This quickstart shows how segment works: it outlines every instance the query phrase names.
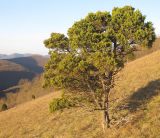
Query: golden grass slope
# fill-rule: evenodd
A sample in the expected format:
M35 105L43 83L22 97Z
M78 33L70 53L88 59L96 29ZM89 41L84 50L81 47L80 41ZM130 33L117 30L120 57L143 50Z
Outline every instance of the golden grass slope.
M16 107L6 111L0 113L0 138L159 138L160 134L160 67L160 50L151 54L127 64L123 70L118 74L116 81L116 85L112 92L110 99L115 102L111 102L111 107L110 111L112 115L112 127L104 133L102 127L101 123L102 119L101 113L98 111L91 112L85 109L81 108L74 108L66 109L62 111L58 111L53 114L49 113L48 104L53 97L59 97L61 92L56 92Z
M96 129L95 133L97 132L97 128L95 128L99 125L94 125L95 121L94 120L97 116L94 114L87 112L83 111L83 109L79 108L66 110L63 112L58 112L53 114L49 113L48 104L52 99L54 97L58 97L60 96L60 92L56 92L35 100L22 105L20 105L7 111L1 112L0 115L0 138L33 138L31 137L38 138L42 137L46 138L51 137L51 138L55 136L58 137L63 137L84 136L83 131L86 131L87 134L90 135L90 131L87 132L86 130L91 130Z

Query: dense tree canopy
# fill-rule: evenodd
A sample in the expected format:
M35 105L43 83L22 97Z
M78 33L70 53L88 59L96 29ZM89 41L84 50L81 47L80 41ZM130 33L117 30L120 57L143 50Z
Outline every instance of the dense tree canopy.
M112 13L106 12L102 12L90 13L83 19L74 23L72 27L68 31L68 36L58 33L52 33L49 39L45 40L44 43L47 48L49 48L50 59L45 68L45 86L52 86L62 88L79 90L91 92L93 95L95 102L95 104L104 110L104 117L109 127L109 122L110 122L108 110L109 110L109 102L108 98L111 87L113 87L113 78L116 73L123 67L125 60L126 56L133 51L136 46L141 46L150 47L155 38L154 29L151 22L145 22L145 16L139 11L130 6L126 6L121 8L113 8Z

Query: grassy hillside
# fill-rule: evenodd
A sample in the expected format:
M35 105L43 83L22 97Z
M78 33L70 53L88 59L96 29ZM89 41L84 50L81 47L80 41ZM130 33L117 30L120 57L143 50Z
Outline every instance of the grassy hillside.
M36 77L31 81L25 80L21 80L18 85L14 86L2 91L1 93L0 91L0 107L3 103L7 104L8 108L10 108L22 103L29 101L33 99L32 96L36 96L34 97L37 98L41 96L45 95L52 92L53 89L48 89L50 88L46 89L42 88L43 82L43 77L40 75Z
M116 85L112 92L110 99L111 99L111 106L110 111L112 115L111 118L112 125L110 129L107 129L104 134L101 123L102 119L101 120L102 114L98 111L91 111L79 107L67 109L53 113L54 114L49 113L48 104L53 97L59 97L61 92L56 92L29 102L6 111L0 113L0 137L5 138L19 137L28 138L54 138L52 137L59 138L159 138L160 134L160 94L160 50L151 54L138 59L127 64L123 70L117 75L116 81Z

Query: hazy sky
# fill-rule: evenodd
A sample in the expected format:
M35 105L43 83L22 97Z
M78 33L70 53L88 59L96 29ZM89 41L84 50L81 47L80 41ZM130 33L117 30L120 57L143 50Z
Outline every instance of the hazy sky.
M105 11L111 11L113 7L128 5L130 5L141 10L142 13L147 16L147 20L149 20L153 22L156 29L156 33L160 35L160 0L0 0L0 54L23 53L48 54L47 53L48 50L43 46L43 40L49 37L50 33L53 32L67 33L67 30L75 21L80 19L87 15L88 12L94 12L98 10Z

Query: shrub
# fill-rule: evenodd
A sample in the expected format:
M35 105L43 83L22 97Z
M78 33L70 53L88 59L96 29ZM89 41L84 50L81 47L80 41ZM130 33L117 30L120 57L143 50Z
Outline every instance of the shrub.
M32 99L35 99L35 95L32 95Z
M53 100L49 105L49 109L51 113L56 111L59 110L66 108L72 107L75 106L74 102L70 99L66 97L61 97L63 98L59 98L53 99Z
M49 105L49 109L51 113L56 112L54 111L65 109L63 108L76 107L74 106L79 107L88 107L86 108L90 107L91 109L94 108L93 100L89 94L85 93L74 93L65 91L65 94L63 91L62 96L62 98L54 98L50 104ZM89 96L84 96L87 95Z
M8 109L7 105L5 104L3 104L1 108L1 111L4 111Z

